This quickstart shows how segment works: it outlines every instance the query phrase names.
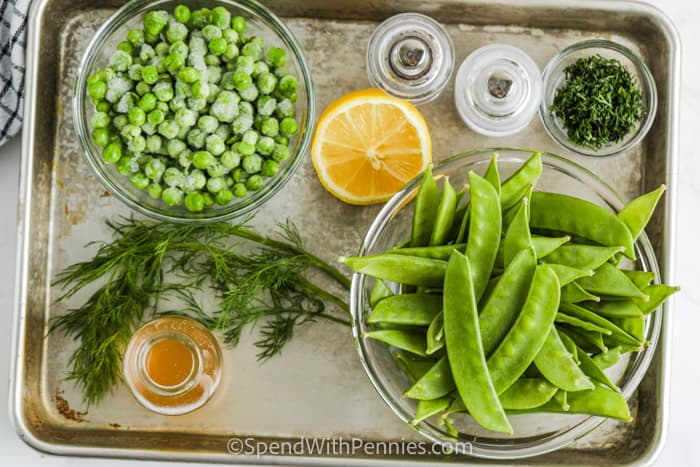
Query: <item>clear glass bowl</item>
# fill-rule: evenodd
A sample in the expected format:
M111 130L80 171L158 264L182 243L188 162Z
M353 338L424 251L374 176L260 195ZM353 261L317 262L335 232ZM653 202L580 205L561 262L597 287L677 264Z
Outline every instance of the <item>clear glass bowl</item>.
M543 98L539 110L539 114L546 131L560 146L575 153L586 156L606 157L620 154L632 148L642 140L653 123L657 107L657 92L653 75L638 55L623 45L611 41L598 39L579 42L566 48L549 61L543 72L543 81L544 85ZM647 112L637 124L621 141L605 145L597 150L575 144L571 141L562 125L561 119L552 115L550 109L557 90L566 84L564 69L578 59L592 56L597 54L609 58L616 59L622 63L639 84L642 96L643 105L647 108Z
M205 3L188 0L132 0L115 12L97 32L89 44L83 56L75 82L72 106L75 129L86 159L99 179L110 193L136 211L159 220L175 222L209 222L222 221L248 213L257 208L281 189L297 169L309 147L315 119L315 105L311 75L300 45L288 27L272 12L254 0L211 0ZM117 171L115 164L107 164L102 160L100 148L93 142L89 121L95 110L87 91L87 79L97 67L104 66L120 41L124 40L128 29L142 26L142 19L147 12L153 10L165 10L171 13L177 4L185 4L195 8L205 5L209 8L224 6L234 15L243 16L247 21L249 34L263 37L266 47L275 46L283 48L287 53L286 67L298 80L297 100L295 109L299 125L299 133L290 139L290 157L283 163L277 175L267 180L263 188L243 198L235 198L225 206L214 205L199 212L190 212L183 206L170 207L161 201L150 198L146 191L133 187L128 178Z
M454 415L454 421L459 434L456 438L445 431L431 418L416 425L416 430L434 442L449 445L456 451L482 458L497 459L515 459L538 455L564 447L601 425L605 419L584 415L550 414L509 415L514 431L514 436L503 435L485 430L467 415ZM375 340L363 337L365 332L372 330L366 321L371 311L369 297L375 280L357 272L352 279L350 306L353 318L353 335L362 364L376 390L393 411L406 423L413 419L417 401L403 397L402 393L411 385L410 380L397 365L387 346ZM623 208L623 202L613 189L590 171L557 155L543 153L543 172L536 189L578 196L615 211ZM362 256L380 254L410 237L415 192L420 182L418 177L391 198L377 216L365 236L358 254ZM453 186L460 187L467 182L469 170L483 175L494 151L499 153L499 166L502 178L508 177L532 154L532 150L505 148L487 148L456 155L434 167L434 175L448 177ZM639 353L630 354L607 372L618 383L625 398L630 398L643 378L650 364L661 329L662 314L653 312L646 320L645 337L652 345ZM649 240L643 232L636 244L637 268L655 272L659 278L659 269Z

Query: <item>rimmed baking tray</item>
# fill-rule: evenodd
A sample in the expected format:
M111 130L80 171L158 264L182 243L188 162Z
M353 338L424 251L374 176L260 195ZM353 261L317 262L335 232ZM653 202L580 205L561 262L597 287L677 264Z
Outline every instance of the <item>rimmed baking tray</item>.
M252 336L245 336L238 348L226 351L222 388L208 405L193 414L171 418L149 414L122 387L86 414L80 414L80 393L63 379L67 362L75 343L59 335L46 336L48 318L64 312L69 304L53 304L57 291L50 286L53 275L67 265L90 256L94 252L82 246L90 240L109 239L103 218L129 213L118 201L108 196L83 160L74 134L69 103L78 62L90 37L121 2L108 0L34 0L30 14L19 215L19 244L10 411L20 437L33 447L52 454L218 462L322 465L486 462L476 459L408 450L407 446L423 439L397 419L374 392L359 364L349 330L319 322L303 328L282 355L260 366L256 363ZM520 134L498 140L475 134L463 126L453 106L453 91L449 87L438 100L421 108L432 130L435 160L469 149L491 146L535 147L569 156L605 179L627 200L664 182L670 187L665 202L647 229L666 281L673 283L675 232L675 195L678 133L679 41L675 28L663 14L649 5L625 1L541 1L479 2L459 0L416 1L326 0L289 1L273 0L265 3L286 19L306 51L317 89L317 103L320 109L341 93L368 86L364 64L365 46L376 24L392 14L404 11L421 11L446 24L455 44L458 64L474 49L491 42L514 44L528 52L541 67L564 46L586 38L603 37L622 42L642 55L656 79L660 101L655 123L643 143L628 153L611 159L582 159L556 147L536 119ZM668 414L671 302L665 306L662 336L651 367L631 404L636 417L631 424L610 422L568 448L528 460L535 464L650 464L663 446ZM253 223L262 230L287 217L296 220L311 251L330 261L340 254L354 254L378 207L352 207L333 199L319 184L307 159L285 188L261 209ZM315 438L329 442L316 450L294 443ZM380 442L391 441L397 447L372 454ZM255 445L258 456L244 446Z

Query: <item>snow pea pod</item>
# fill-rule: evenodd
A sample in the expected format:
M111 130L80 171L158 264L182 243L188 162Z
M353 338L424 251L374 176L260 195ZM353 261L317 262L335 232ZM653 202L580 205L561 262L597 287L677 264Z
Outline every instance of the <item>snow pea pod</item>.
M429 242L429 246L442 245L448 240L448 236L451 230L454 219L457 200L457 194L455 190L449 182L449 178L445 177L442 188L442 195L438 205L437 211Z
M502 219L502 229L504 232L507 231L513 221L518 213L520 206L520 202L525 199L529 203L530 198L534 189L534 185L530 185L522 194L520 201L515 203L509 209L503 210ZM527 213L529 219L529 204Z
M521 312L509 332L490 357L487 362L494 388L498 394L503 392L518 379L532 362L542 346L553 323L559 305L560 291L559 283L556 275L548 265L541 265L536 268L529 291Z
M431 322L426 333L426 353L431 355L440 349L444 347L444 324L442 312L440 311Z
M530 224L531 228L563 232L590 240L603 246L620 247L625 247L624 255L631 259L635 259L634 248L634 240L627 226L610 211L589 201L557 193L536 192L532 194Z
M393 295L393 291L388 287L384 281L377 279L375 282L370 298L370 306L373 308L382 300Z
M557 327L562 334L565 334L573 340L579 348L589 351L593 353L601 351L605 353L608 349L603 340L602 334L564 325L562 325Z
M395 248L388 251L387 253L421 257L441 260L446 261L448 260L452 250L456 249L463 252L466 247L466 243L462 243L460 244L435 246L419 247Z
M606 352L599 353L592 357L595 364L602 370L604 370L611 367L617 363L623 354L621 345L611 348Z
M536 367L545 378L556 387L568 391L578 391L582 390L593 389L593 384L579 367L571 354L560 338L555 326L551 326L548 335L534 360Z
M423 174L423 177L417 193L412 222L411 246L425 246L429 244L439 204L439 193L438 188L432 173L432 168L428 167Z
M541 153L535 151L532 156L510 177L503 182L501 188L501 208L505 210L517 203L523 196L529 186L534 186L542 172L542 166Z
M566 265L581 270L592 270L596 269L606 262L614 255L623 251L623 247L603 247L590 245L572 244L564 245L542 259L542 262Z
M620 389L611 381L607 375L586 352L581 349L580 348L578 353L580 361L580 367L582 371L592 379L597 381L616 391Z
M374 339L385 343L396 348L421 356L426 356L425 349L425 340L423 334L418 332L405 331L401 330L378 330L364 333L364 337Z
M470 186L470 202L471 210L469 232L467 241L466 254L469 260L475 297L477 302L483 294L492 272L501 237L501 212L498 194L488 181L473 172L469 172Z
M501 405L491 379L484 354L480 335L475 292L472 280L472 274L468 257L455 251L449 260L444 285L445 297L443 303L443 314L447 355L455 382L460 396L471 416L482 426L491 430L512 434L513 430ZM476 216L479 211L475 208ZM489 185L494 194L493 188Z
M554 395L557 391L557 387L553 385L543 378L521 378L511 385L511 387L499 396L503 408L507 410L516 409L529 409L538 407L548 402Z
M428 370L434 366L435 362L436 361L424 359L417 359L411 354L399 350L398 352L391 353L398 365L404 373L408 375L410 380L414 382L420 379Z
M524 249L532 248L532 244L527 216L527 207L528 203L527 198L523 198L519 207L516 215L506 231L505 237L503 242L504 260L504 265L508 266L515 256Z
M561 311L569 315L591 323L611 331L610 335L621 343L631 345L642 345L642 342L638 340L609 320L600 316L595 313L575 304L561 303Z
M600 297L593 295L581 288L576 282L572 282L567 284L562 287L561 296L561 301L569 303L577 303L586 301L593 302L600 302Z
M558 390L552 398L552 402L556 403L564 412L568 411L570 407L568 403L568 391Z
M419 326L428 326L435 316L442 309L442 297L438 295L433 295L413 293L392 296L384 299L373 309L367 320L368 323L386 323Z
M490 162L488 167L484 174L484 179L488 181L493 187L496 191L500 198L501 192L501 186L500 175L498 167L498 153L493 153L491 156Z
M522 309L531 286L536 267L536 259L532 249L526 249L519 253L506 269L489 296L479 316L479 325L483 348L486 356L490 356L509 331Z
M635 286L641 290L645 289L655 278L655 273L650 271L646 271L630 270L621 269L622 272L633 282Z
M549 267L554 271L557 276L559 280L560 286L566 285L578 279L592 276L594 273L592 270L584 271L564 265L558 264L548 264Z
M531 240L536 252L538 258L542 258L554 252L558 248L571 240L571 237L567 235L559 237L551 237L536 235L531 235Z
M598 332L604 335L611 335L612 331L604 327L599 326L582 319L578 318L574 316L570 316L564 313L558 312L555 319L555 322L560 323L564 323L587 331Z
M463 243L467 236L469 225L471 213L471 204L469 203L463 208L465 209L461 212L461 216L456 218L461 219L459 229L455 241L458 244Z
M439 414L449 407L453 399L452 397L447 396L431 400L419 400L414 418L410 422L411 425L415 425L431 416Z
M430 400L445 396L455 389L455 383L450 369L450 365L447 356L443 356L441 359L434 363L429 370L422 375L408 390L404 392L404 396L409 398L423 400Z
M561 341L571 355L576 364L580 364L580 361L578 357L578 349L575 343L568 335L557 330Z
M629 278L612 264L606 263L597 268L593 276L581 278L577 280L578 284L587 291L596 295L608 296L626 298L638 298L645 301L649 298L643 291L639 290Z
M643 314L648 314L655 311L657 309L673 294L680 290L680 288L675 286L670 286L662 284L654 284L643 289L643 293L649 297L648 301L640 300L634 300Z
M667 188L662 184L658 189L640 196L629 203L617 214L617 217L627 226L631 233L634 240L636 240L645 227L652 216L658 202Z
M518 414L544 412L555 413L585 414L611 418L626 421L631 421L629 410L626 400L619 393L599 385L596 385L595 389L587 391L580 391L569 393L567 399L568 408L564 409L554 400L534 409L522 410L509 410L508 413Z
M607 318L641 317L643 315L637 304L632 300L617 300L615 301L605 301L598 303L588 302L581 304L587 309Z
M430 287L441 287L448 262L439 260L395 254L381 254L373 256L351 257L340 257L339 261L345 264L353 270L379 279L411 285Z
M643 317L625 317L623 318L611 318L611 321L639 341L644 343L644 329L645 325Z

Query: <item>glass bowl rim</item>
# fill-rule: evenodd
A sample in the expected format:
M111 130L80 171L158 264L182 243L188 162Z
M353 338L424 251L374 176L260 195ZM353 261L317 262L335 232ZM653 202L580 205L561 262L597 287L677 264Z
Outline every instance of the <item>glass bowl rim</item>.
M543 94L538 113L544 128L548 135L562 148L573 152L578 155L597 158L607 158L622 154L637 145L646 135L650 129L655 119L658 103L658 92L653 74L640 56L624 45L607 39L591 39L577 42L563 49L549 61L542 72ZM614 150L606 151L604 146L598 150L592 150L576 144L559 135L555 128L556 124L553 117L549 114L546 101L548 84L553 77L553 73L557 66L570 55L580 50L602 48L612 50L624 56L631 61L638 70L643 82L639 83L648 101L648 111L645 115L641 124L632 138L623 145ZM648 94L645 90L646 86L651 90Z
M91 168L94 174L108 191L128 207L139 213L156 220L177 223L209 223L220 222L243 216L260 207L281 190L296 172L309 149L313 133L316 112L314 86L309 67L302 48L296 37L283 20L279 18L276 14L256 0L216 0L231 7L239 4L263 21L264 26L281 39L289 49L298 65L304 85L306 97L305 102L305 117L299 126L301 130L296 152L289 158L289 164L262 189L258 197L247 203L193 213L183 210L179 212L167 207L156 209L143 203L136 197L132 197L124 186L129 182L125 179L123 184L115 182L100 165L96 159L101 156L92 152L90 145L91 138L89 126L83 109L87 100L87 72L96 65L98 51L102 49L110 37L136 15L153 9L164 3L172 2L174 0L130 0L115 11L99 28L89 42L79 62L73 88L71 107L74 130L79 142L83 157Z
M460 439L447 439L424 421L410 426L432 442L447 446L457 452L484 459L505 460L521 459L544 454L563 448L593 431L608 420L602 417L589 416L581 422L563 431L554 432L556 436L533 442L523 447L516 445L502 446L474 441L468 443L468 450L464 450L465 443ZM364 339L361 335L364 324L361 319L365 314L361 304L365 302L364 282L366 275L354 272L351 283L350 300L353 339L361 364L374 388L389 407L407 425L413 416L394 403L394 397L381 381L381 377L375 369ZM618 212L625 204L619 195L610 185L588 169L568 159L550 152L527 148L505 147L487 147L459 153L440 162L433 169L433 173L458 160L490 155L494 152L509 151L519 153L523 162L534 152L541 152L544 167L557 164L574 173L597 184L596 193L604 192L606 201ZM620 389L623 396L627 401L634 394L647 372L655 353L661 331L663 315L660 311L649 316L651 322L649 335L651 343L625 371L624 382ZM357 255L363 256L392 218L392 214L403 208L407 198L420 182L421 174L409 182L386 203L374 219L364 236ZM661 274L650 240L643 231L635 243L636 248L642 252L650 270L656 274L656 282L661 280Z

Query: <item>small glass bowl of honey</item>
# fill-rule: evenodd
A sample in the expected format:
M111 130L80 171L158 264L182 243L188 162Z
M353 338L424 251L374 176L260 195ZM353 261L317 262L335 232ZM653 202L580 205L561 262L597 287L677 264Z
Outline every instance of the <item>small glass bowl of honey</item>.
M197 322L188 318L172 316L156 319L146 324L134 333L128 344L124 355L123 364L125 380L137 400L146 408L159 414L168 415L181 415L197 409L204 405L215 392L221 377L221 351L217 341L209 331Z

